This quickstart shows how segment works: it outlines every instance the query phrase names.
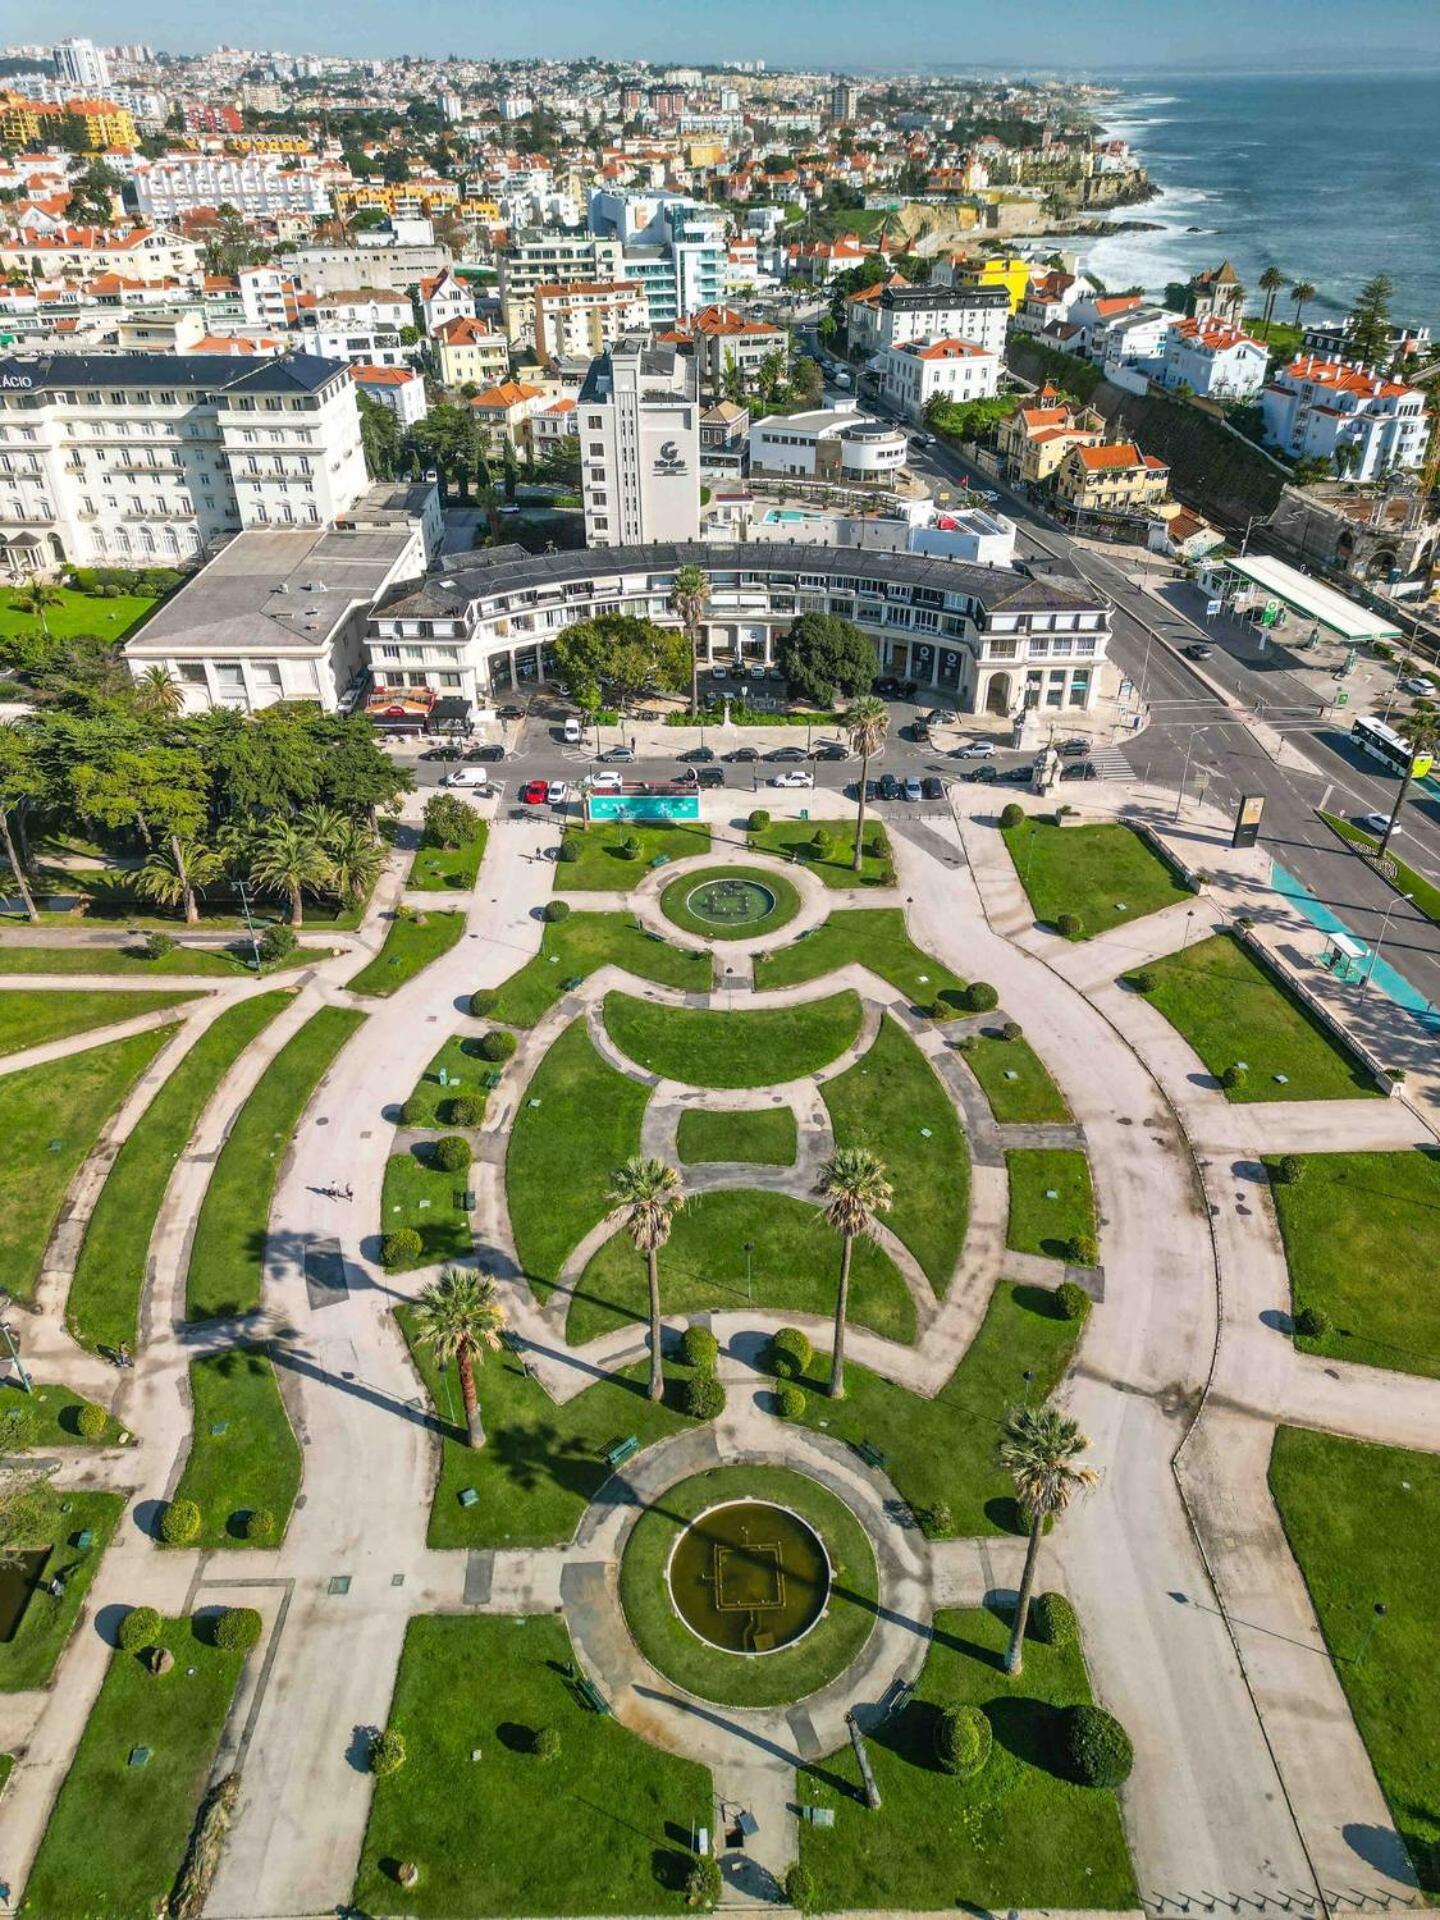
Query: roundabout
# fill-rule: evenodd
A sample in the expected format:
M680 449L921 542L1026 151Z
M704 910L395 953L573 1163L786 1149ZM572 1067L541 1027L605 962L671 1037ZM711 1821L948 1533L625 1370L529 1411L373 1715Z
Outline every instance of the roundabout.
M659 905L666 918L684 931L708 939L725 940L753 939L787 925L800 910L800 895L794 886L779 874L745 866L708 867L674 878L661 892Z

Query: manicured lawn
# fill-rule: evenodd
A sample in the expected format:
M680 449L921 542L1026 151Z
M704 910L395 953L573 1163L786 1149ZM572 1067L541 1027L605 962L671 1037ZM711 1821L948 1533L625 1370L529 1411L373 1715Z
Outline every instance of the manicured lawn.
M959 1011L958 998L965 982L909 939L902 908L872 908L835 911L821 926L789 946L756 960L755 981L758 991L805 983L853 963L866 967L908 996L912 1003L927 1007L939 997Z
M365 1016L355 1010L327 1007L320 1009L281 1049L237 1116L213 1168L193 1238L187 1282L187 1316L192 1319L248 1313L258 1306L261 1298L270 1207L278 1174L291 1140L314 1093L345 1042L363 1025Z
M756 940L780 929L797 915L800 903L798 892L785 878L756 868L734 867L693 870L671 882L661 893L661 911L680 928L703 938L718 940ZM763 916L733 923L711 921L692 912L687 902L699 888L720 881L747 881L766 889L774 904Z
M1242 1084L1225 1092L1231 1102L1379 1097L1370 1075L1344 1051L1270 972L1229 934L1221 933L1149 964L1143 970L1152 983L1146 996L1188 1042L1213 1077L1240 1061L1249 1068Z
M115 866L83 869L41 865L35 870L34 891L38 900L67 899L77 903L70 907L41 906L40 925L61 927L83 925L131 931L160 930L177 936L185 927L181 907L165 908L135 893L135 868ZM304 903L304 930L351 930L359 925L368 902L322 898ZM214 891L198 903L201 931L241 931L246 925L238 897ZM260 904L258 924L270 921L288 924L287 909L273 897ZM26 916L12 890L9 911L0 911L0 920L26 924Z
M231 1064L290 1000L287 992L277 991L249 998L223 1012L202 1034L161 1087L125 1141L107 1177L88 1224L67 1299L67 1324L77 1340L92 1350L137 1343L140 1304L146 1276L150 1239L169 1180L202 1114Z
M175 1653L175 1665L164 1675L153 1675L135 1653L115 1652L31 1870L21 1911L37 1920L84 1915L90 1920L128 1920L157 1911L168 1895L184 1858L194 1818L229 1711L245 1655L213 1647L208 1627L189 1619L166 1621L160 1641ZM136 1748L149 1748L149 1763L131 1767L129 1757Z
M951 1100L919 1048L897 1021L886 1015L871 1049L844 1074L821 1085L838 1147L867 1146L885 1163L893 1189L893 1207L883 1218L917 1259L939 1298L945 1295L959 1257L968 1218L969 1158L965 1134Z
M57 1496L53 1523L34 1538L15 1539L13 1546L22 1551L49 1547L48 1557L40 1571L40 1585L33 1591L13 1635L0 1644L0 1692L28 1691L48 1684L79 1617L87 1595L124 1508L125 1497L111 1492L66 1492ZM61 1579L65 1591L57 1598L43 1589L50 1579ZM86 1548L77 1544L81 1532L91 1531L92 1543Z
M466 1258L474 1248L470 1217L459 1204L464 1192L473 1183L469 1172L449 1174L432 1165L435 1142L419 1142L387 1160L383 1186L380 1231L385 1235L410 1226L420 1235L421 1253L413 1265L423 1266Z
M1050 1291L1002 1280L993 1292L983 1323L948 1383L932 1401L922 1398L847 1360L844 1399L834 1402L823 1393L829 1373L829 1352L819 1353L803 1385L807 1390L805 1421L853 1444L874 1446L886 1457L886 1470L929 1535L968 1537L1018 1531L1010 1476L996 1464L995 1449L1008 1407L1027 1398L1039 1403L1050 1395L1067 1369L1079 1334L1078 1324L1060 1318Z
M1021 824L1003 831L1006 844L1038 920L1053 926L1064 912L1080 916L1083 939L1140 918L1182 900L1194 898L1189 889L1139 835L1126 826L1111 824L1060 827L1048 816L1028 816Z
M0 1158L0 1269L6 1289L22 1301L32 1296L49 1241L71 1182L114 1112L176 1030L167 1025L70 1055L61 1066L39 1065L0 1077L0 1138L7 1148Z
M863 1528L843 1502L807 1476L784 1468L746 1465L713 1469L670 1488L638 1520L626 1546L619 1573L620 1597L630 1631L642 1653L670 1680L705 1699L742 1707L786 1705L805 1699L845 1669L860 1654L874 1628L878 1610L878 1579L874 1555ZM797 1513L819 1533L830 1560L832 1582L827 1610L802 1639L759 1658L727 1652L702 1642L674 1612L665 1572L676 1541L693 1517L722 1502L741 1499L772 1500Z
M738 1162L781 1166L793 1164L797 1149L797 1129L793 1110L788 1105L773 1108L735 1111L689 1107L682 1112L678 1129L678 1152L681 1163Z
M462 891L473 887L488 841L488 823L476 815L476 836L461 847L452 849L422 846L416 854L406 881L407 888L430 891Z
M1434 1549L1440 1534L1440 1456L1356 1443L1325 1433L1281 1427L1276 1435L1268 1477L1293 1551L1302 1571L1332 1660L1421 1888L1433 1899L1440 1891L1440 1809L1434 1786L1440 1766L1440 1671L1434 1657L1440 1629L1440 1560ZM1377 1601L1388 1609L1382 1619L1374 1611Z
M569 827L564 838L580 847L579 859L555 864L555 891L630 890L643 880L656 859L679 860L709 853L711 843L710 828L702 823L670 825L619 822ZM640 852L634 859L627 858L620 849L631 836L640 842Z
M1440 887L1399 857L1398 849L1402 842L1393 837L1386 858L1395 862L1395 878L1393 884L1399 893L1411 895L1416 906L1432 921L1440 922ZM1378 848L1378 836L1367 832L1343 817L1321 811L1318 816L1337 836L1348 844L1364 851L1373 852Z
M169 992L37 991L10 989L0 992L0 1056L21 1051L181 1005L197 997L193 994ZM62 1064L51 1069L57 1076L66 1070Z
M44 625L53 640L66 640L81 635L95 635L112 642L121 641L145 620L157 603L157 595L121 593L113 597L101 597L62 587L55 589L60 599L45 608ZM14 589L0 589L0 639L44 637L40 619L15 604Z
M147 959L140 948L92 947L34 947L0 946L0 975L28 974L174 976L254 977L249 944L222 949L180 946L157 960ZM262 969L266 975L314 963L329 956L331 948L301 946L281 960Z
M691 1372L677 1361L666 1365L667 1395L658 1407L647 1398L648 1359L620 1374L605 1374L565 1404L554 1402L537 1379L524 1375L521 1358L503 1349L486 1357L477 1382L487 1444L479 1450L468 1447L457 1373L453 1367L438 1369L431 1349L413 1341L413 1309L401 1306L396 1315L442 1428L442 1458L428 1529L429 1546L439 1549L546 1547L568 1541L584 1509L611 1472L606 1456L616 1443L634 1435L645 1446L690 1423L678 1409L678 1389ZM461 1506L460 1494L472 1487L479 1497L473 1505Z
M446 1920L466 1915L656 1914L682 1911L684 1883L694 1859L686 1843L693 1829L714 1824L709 1770L669 1755L584 1706L567 1675L574 1655L562 1622L546 1617L419 1616L410 1621L388 1722L406 1738L408 1764L376 1785L352 1903L367 1912ZM559 1734L559 1753L547 1761L530 1750L541 1727ZM395 1864L407 1859L421 1867L418 1885L405 1890L395 1879Z
M787 1195L756 1190L728 1189L695 1197L676 1215L670 1238L660 1257L662 1311L669 1315L736 1309L747 1302L745 1242L752 1243L751 1270L754 1301L767 1309L833 1314L839 1266L839 1243L818 1208ZM598 1250L577 1282L567 1318L567 1338L579 1345L620 1326L642 1324L647 1317L646 1265L622 1229ZM915 1339L915 1308L905 1282L891 1260L872 1242L858 1241L853 1254L850 1319L891 1338L909 1343Z
M431 1061L410 1096L410 1101L420 1101L426 1115L412 1124L434 1127L442 1124L441 1116L451 1100L460 1095L483 1102L489 1097L483 1076L495 1068L480 1055L480 1040L476 1037L456 1035L447 1040ZM443 1068L447 1083L442 1085L439 1076Z
M1435 1224L1440 1203L1440 1160L1432 1149L1406 1151L1301 1155L1302 1180L1292 1185L1273 1183L1271 1190L1284 1242L1294 1312L1316 1307L1330 1317L1330 1331L1318 1339L1295 1335L1303 1351L1440 1378L1440 1297L1435 1286Z
M581 1019L561 1032L532 1077L511 1131L505 1170L507 1203L518 1255L525 1274L543 1295L555 1283L568 1255L607 1212L607 1196L615 1169L638 1152L648 1089L612 1068L596 1050Z
M40 1451L60 1446L102 1446L115 1444L121 1431L120 1425L107 1411L105 1431L94 1441L85 1440L78 1430L78 1417L82 1409L94 1404L62 1383L32 1379L33 1391L27 1394L13 1375L0 1384L0 1436L7 1435L9 1418L18 1414L33 1425L34 1439L31 1444Z
M830 887L843 889L894 884L890 854L880 856L871 851L875 826L873 819L867 819L861 865L858 873L853 869L854 820L828 819L821 821L777 820L758 832L749 832L748 843L752 848L801 865ZM831 858L816 859L812 844L818 826L829 834L832 850Z
M736 1013L666 1006L616 993L607 995L602 1012L609 1037L629 1060L661 1076L693 1085L730 1089L770 1086L814 1073L834 1060L858 1039L862 1020L861 1002L852 990L821 1000L806 1001L788 1008Z
M969 1035L970 1043L963 1051L964 1060L984 1091L997 1123L1061 1123L1072 1118L1063 1096L1041 1061L1024 1037L1009 1042L1001 1037L999 1028Z
M540 953L502 985L492 1017L508 1025L525 1028L535 1025L567 989L603 965L613 965L645 979L693 992L705 992L712 982L711 956L681 948L647 932L622 915L581 912L560 923L546 924Z
M347 983L352 991L384 997L398 990L457 943L464 933L465 915L458 912L401 912L395 917L380 952Z
M1077 1236L1095 1236L1096 1216L1088 1159L1081 1150L1007 1150L1006 1161L1009 1190L1008 1246L1015 1251L1065 1259L1069 1242Z
M260 1349L239 1347L191 1361L189 1371L193 1413L191 1447L175 1497L195 1500L203 1518L197 1545L211 1548L281 1544L302 1477L301 1451L282 1403L271 1359ZM259 1542L246 1542L245 1521L257 1508L273 1515L273 1533Z
M1081 1650L1027 1642L1023 1673L1011 1680L1001 1669L1009 1619L976 1610L937 1613L932 1646L915 1697L870 1736L867 1745L884 1805L877 1813L864 1807L854 1755L847 1746L798 1779L800 1801L836 1809L834 1827L799 1826L802 1861L816 1877L819 1909L1129 1909L1138 1901L1115 1794L1079 1786L1062 1777L1057 1756L1061 1709L1091 1698ZM936 1711L954 1703L984 1706L995 1730L993 1752L978 1778L963 1785L938 1768L933 1751Z

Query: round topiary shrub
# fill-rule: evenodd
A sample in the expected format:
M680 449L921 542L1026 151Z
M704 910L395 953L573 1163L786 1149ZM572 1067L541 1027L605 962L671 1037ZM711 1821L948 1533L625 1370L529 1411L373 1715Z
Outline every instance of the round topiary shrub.
M378 1732L371 1738L368 1754L371 1772L378 1777L387 1777L399 1771L407 1759L406 1746L403 1735L396 1729L387 1728Z
M719 1862L707 1854L696 1860L688 1875L686 1883L686 1907L695 1911L710 1911L718 1904L723 1888L723 1880Z
M818 1900L818 1890L812 1873L801 1862L795 1862L787 1870L783 1886L786 1903L800 1913L806 1914L814 1910Z
M813 1359L813 1347L808 1337L802 1330L794 1328L781 1328L770 1338L767 1351L767 1365L772 1374L783 1379L794 1379L806 1373Z
M963 1779L972 1778L982 1770L990 1756L993 1743L993 1731L989 1720L982 1708L974 1705L951 1705L939 1710L936 1716L934 1734L936 1761L942 1771Z
M243 1527L245 1539L263 1544L272 1538L275 1532L275 1519L273 1514L268 1508L252 1509L246 1514Z
M138 1653L155 1644L162 1629L162 1620L157 1610L148 1606L140 1606L131 1609L121 1621L117 1633L117 1641L123 1651Z
M81 1439L92 1442L100 1440L107 1430L108 1417L104 1409L92 1403L87 1403L78 1409L76 1415L76 1429Z
M1071 1237L1066 1244L1066 1258L1072 1264L1085 1267L1097 1266L1099 1257L1098 1244L1094 1235L1088 1232L1081 1232Z
M217 1647L229 1650L248 1650L259 1641L263 1628L263 1620L258 1610L248 1607L226 1608L214 1621L214 1642Z
M566 919L571 914L571 906L566 900L552 899L546 903L543 909L543 919L549 923L557 923Z
M562 1745L560 1733L553 1726L544 1726L535 1731L532 1743L532 1750L537 1757L545 1761L552 1761L559 1757Z
M499 996L497 990L492 988L478 989L470 995L469 1010L472 1017L481 1018L488 1016L497 1002Z
M1244 1064L1236 1062L1226 1067L1220 1077L1222 1087L1228 1091L1240 1088L1245 1082L1247 1070Z
M484 1111L483 1104L473 1096L461 1095L446 1101L443 1111L445 1124L458 1127L473 1128L481 1123Z
M884 826L877 823L870 834L867 849L871 856L877 859L887 859L890 853L890 842Z
M753 809L748 818L748 828L750 832L757 833L767 829L771 822L771 816L768 810L762 809Z
M496 1029L483 1036L478 1049L482 1057L494 1063L501 1063L511 1058L517 1050L517 1040L514 1034L504 1030Z
M169 1502L160 1521L160 1537L166 1544L183 1545L193 1541L200 1529L201 1519L200 1509L196 1503L185 1498Z
M619 851L622 857L630 862L639 858L642 850L639 837L631 833L620 842Z
M1057 930L1061 936L1070 939L1078 938L1083 931L1083 922L1080 916L1072 912L1066 912L1059 915L1056 922Z
M430 1110L426 1100L413 1094L403 1104L400 1110L401 1125L417 1128L428 1126L430 1122Z
M998 1006L999 997L997 990L991 983L984 981L973 981L965 988L963 998L966 1009L972 1012L981 1013L992 1011Z
M1127 978L1127 983L1133 991L1143 995L1147 995L1152 992L1155 986L1155 976L1151 971L1143 969L1130 974Z
M568 836L561 841L556 858L560 863L569 864L577 862L580 858L581 852L580 844L575 838Z
M1021 824L1026 817L1024 809L1016 803L1010 801L1003 809L1000 816L1000 825L1002 829L1013 829Z
M381 1249L383 1266L392 1271L402 1269L418 1263L422 1250L422 1242L417 1230L410 1227L402 1227L383 1235Z
M938 997L926 1004L923 1010L929 1018L938 1022L947 1020L953 1016L955 1009L951 1004L942 998Z
M778 1389L776 1397L777 1412L781 1418L793 1422L802 1420L806 1407L806 1396L802 1388L793 1383L786 1383Z
M1329 1333L1332 1323L1329 1315L1323 1309L1308 1305L1298 1313L1295 1319L1295 1331L1304 1338L1317 1340L1322 1339Z
M823 828L817 828L810 840L808 850L810 857L814 860L823 862L832 859L834 854L834 844L831 834Z
M718 1359L719 1345L715 1335L707 1328L696 1325L686 1327L681 1340L681 1351L684 1362L692 1368L703 1369L713 1369Z
M1085 1289L1076 1282L1065 1281L1056 1289L1054 1298L1057 1315L1065 1321L1082 1322L1088 1318L1092 1304L1090 1296Z
M1284 1154L1274 1165L1271 1171L1272 1184L1283 1185L1298 1185L1303 1178L1304 1164L1300 1157L1294 1154Z
M1100 1707L1090 1704L1077 1704L1066 1712L1063 1738L1065 1755L1071 1775L1079 1784L1099 1788L1117 1788L1127 1780L1133 1767L1133 1747L1127 1732L1118 1720Z
M279 924L272 924L266 928L260 937L258 944L262 963L271 964L287 957L296 949L297 937L290 927Z
M1004 1041L1013 1043L1020 1040L1023 1036L1023 1030L1020 1024L1013 1020L1007 1020L1000 1029L1000 1036Z
M448 1135L435 1142L431 1158L433 1166L443 1172L453 1174L469 1170L473 1156L473 1150L468 1140L458 1135Z
M1073 1607L1064 1595L1054 1592L1044 1592L1036 1598L1030 1611L1028 1623L1028 1633L1041 1642L1061 1648L1071 1648L1078 1642L1078 1624Z
M148 934L144 943L144 957L149 960L160 960L175 950L178 943L174 937L162 931L153 931Z
M683 1394L684 1411L694 1420L709 1420L718 1417L724 1410L726 1399L724 1387L715 1373L709 1370L700 1370L685 1383Z

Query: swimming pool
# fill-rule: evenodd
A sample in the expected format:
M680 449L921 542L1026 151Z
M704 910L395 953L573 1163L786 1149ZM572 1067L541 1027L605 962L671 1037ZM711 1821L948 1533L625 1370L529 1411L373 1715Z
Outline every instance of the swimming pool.
M762 524L777 524L819 522L824 516L816 511L771 508L764 514Z

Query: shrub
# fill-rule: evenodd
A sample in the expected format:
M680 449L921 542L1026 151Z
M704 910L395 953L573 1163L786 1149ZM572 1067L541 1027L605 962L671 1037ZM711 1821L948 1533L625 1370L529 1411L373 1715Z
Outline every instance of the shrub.
M431 1158L432 1165L442 1172L454 1174L469 1170L473 1156L473 1151L469 1141L458 1135L448 1135L435 1142Z
M814 860L824 862L831 860L834 856L834 844L831 834L823 828L817 828L808 845L809 856Z
M772 1374L781 1379L793 1379L806 1373L813 1359L813 1347L808 1337L802 1330L794 1328L781 1328L770 1338L767 1351L767 1365Z
M411 1227L401 1227L383 1235L381 1250L383 1266L392 1271L412 1266L419 1261L423 1245L418 1231Z
M948 1502L941 1499L935 1501L925 1510L922 1520L923 1528L928 1538L946 1537L953 1533L953 1514Z
M1081 1266L1092 1267L1098 1264L1098 1246L1095 1236L1088 1232L1081 1232L1071 1237L1066 1244L1066 1258L1070 1263Z
M148 1606L140 1606L131 1609L120 1622L117 1634L118 1644L123 1651L138 1653L155 1644L162 1629L162 1620L157 1610Z
M559 1757L562 1745L560 1733L553 1726L544 1726L535 1731L531 1749L537 1757L545 1761L551 1761Z
M512 1057L516 1051L518 1042L515 1035L507 1031L493 1030L485 1035L480 1042L479 1049L481 1056L492 1063L502 1063Z
M723 1881L719 1862L707 1854L697 1860L687 1876L685 1897L687 1909L696 1910L711 1910L717 1905L723 1890Z
M470 995L469 1010L472 1017L481 1018L488 1016L499 999L498 990L492 988L478 989Z
M372 1773L378 1777L387 1777L399 1771L406 1762L407 1754L403 1735L397 1729L387 1728L375 1733L370 1741L368 1757Z
M980 1013L992 1011L997 1007L999 998L997 990L991 983L984 981L976 981L971 983L964 989L963 1002L968 1011Z
M993 1743L993 1730L983 1708L973 1705L950 1705L939 1710L936 1716L934 1734L936 1761L942 1771L963 1778L972 1778L982 1770L989 1758Z
M1090 1704L1079 1704L1069 1708L1065 1716L1064 1747L1072 1777L1080 1784L1100 1788L1117 1788L1127 1780L1133 1765L1133 1747L1127 1732L1118 1720L1101 1708Z
M38 1426L33 1409L27 1403L9 1406L0 1416L0 1454L19 1452L34 1446L38 1438ZM78 1432L78 1420L75 1425Z
M890 852L890 841L884 826L877 823L871 832L868 844L868 852L877 859L888 859Z
M160 960L176 949L178 943L174 937L164 932L153 931L146 936L143 949L145 958L149 960Z
M887 887L895 886L897 878L893 864L886 863L882 868L878 877L878 884Z
M709 1420L718 1417L724 1410L726 1398L723 1385L713 1371L705 1369L697 1372L686 1382L683 1393L684 1411L695 1420Z
M1156 985L1155 975L1150 970L1142 969L1128 976L1128 985L1136 992L1143 995L1151 993Z
M479 825L479 817L470 806L449 792L436 792L426 803L423 816L425 844L447 850L461 848L475 839Z
M542 911L542 917L548 923L557 923L566 919L571 914L571 907L567 901L559 899L552 899L546 903Z
M1072 912L1066 912L1059 915L1056 923L1057 931L1068 940L1078 938L1083 931L1083 922L1080 916Z
M297 937L290 927L278 924L273 924L265 928L258 942L262 964L273 964L291 954L297 946Z
M87 1403L78 1409L76 1415L76 1430L82 1439L93 1442L100 1440L107 1430L108 1416L103 1408L95 1404Z
M973 1034L964 1034L957 1037L953 1043L956 1050L964 1055L975 1051L978 1037Z
M270 1510L263 1508L249 1510L245 1517L243 1528L246 1539L260 1543L268 1542L275 1534L275 1518Z
M778 1415L790 1423L803 1419L806 1407L806 1394L797 1384L787 1383L779 1388L776 1398Z
M444 1107L444 1123L451 1126L473 1128L482 1123L484 1110L483 1103L473 1096L461 1095L447 1101Z
M1244 1085L1247 1072L1245 1065L1237 1062L1226 1067L1220 1077L1222 1087L1227 1090L1235 1090Z
M1271 1169L1271 1179L1273 1184L1284 1185L1298 1185L1303 1178L1304 1164L1296 1154L1284 1154Z
M1020 1024L1013 1020L1007 1020L1000 1029L1000 1036L1004 1041L1012 1043L1020 1040L1023 1036L1023 1030Z
M718 1358L719 1344L714 1334L707 1328L697 1325L686 1327L681 1340L681 1352L685 1363L693 1368L704 1369L713 1369Z
M402 1125L409 1127L427 1127L430 1123L430 1110L424 1099L413 1094L401 1105L400 1118Z
M938 997L926 1004L923 1010L930 1018L936 1021L943 1021L949 1019L953 1014L955 1010L945 999Z
M562 840L557 852L557 859L560 863L569 864L578 862L581 855L581 849L579 841L570 835Z
M1024 809L1016 803L1012 801L1003 808L1000 817L1000 825L1002 829L1013 829L1021 824L1026 817Z
M1295 1331L1304 1338L1318 1340L1324 1338L1330 1330L1332 1324L1329 1314L1319 1307L1307 1306L1300 1311L1295 1319Z
M1057 1314L1063 1321L1082 1322L1087 1319L1091 1309L1091 1299L1085 1289L1076 1282L1065 1281L1056 1289L1054 1297Z
M757 833L767 829L771 822L771 814L766 809L753 809L748 818L748 830Z
M217 1647L229 1650L248 1650L257 1643L263 1630L262 1616L256 1609L248 1607L231 1607L220 1613L214 1624L214 1642Z
M1065 1596L1056 1592L1044 1592L1036 1598L1029 1615L1028 1632L1040 1642L1060 1648L1074 1647L1078 1640L1078 1624L1073 1607Z
M641 843L637 835L629 834L621 842L618 850L624 859L631 861L638 859L641 852Z
M786 1904L803 1914L813 1911L818 1902L818 1891L812 1872L799 1862L794 1862L787 1871L783 1885Z
M167 1544L182 1545L192 1542L200 1530L201 1518L200 1510L196 1503L187 1499L178 1499L167 1504L160 1522L161 1539Z

